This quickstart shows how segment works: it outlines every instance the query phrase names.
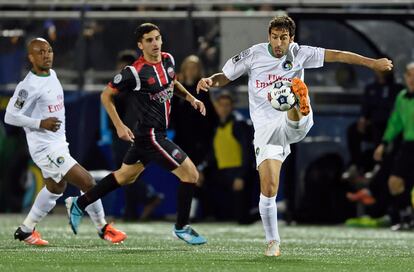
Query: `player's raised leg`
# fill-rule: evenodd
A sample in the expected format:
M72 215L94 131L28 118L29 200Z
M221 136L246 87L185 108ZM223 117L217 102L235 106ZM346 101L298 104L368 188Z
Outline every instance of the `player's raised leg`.
M283 137L285 140L284 144L288 144L297 143L307 136L307 134L313 125L314 124L313 117L312 109L308 92L308 88L304 82L298 78L293 78L292 89L296 96L299 101L298 107L294 107L287 112L286 124L284 126L284 133Z
M309 114L310 110L310 106L308 93L308 89L305 83L300 79L296 77L292 79L292 84L291 88L293 93L294 93L298 100L300 113L304 115L305 116Z

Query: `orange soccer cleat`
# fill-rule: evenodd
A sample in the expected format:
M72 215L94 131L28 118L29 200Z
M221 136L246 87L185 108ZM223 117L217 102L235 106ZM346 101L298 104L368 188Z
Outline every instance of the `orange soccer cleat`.
M265 256L272 256L279 257L281 254L279 243L276 242L278 241L270 241L267 246L266 250L265 251Z
M48 245L50 243L47 241L42 239L40 233L35 230L32 231L32 233L27 233L23 231L22 230L20 226L15 232L14 235L14 239L19 239L20 241L24 241L25 243L29 245L44 246Z
M306 85L301 79L297 78L293 78L292 83L291 89L297 98L299 103L299 109L302 114L302 115L307 116L310 112L310 105L308 95L308 89Z
M110 242L114 244L122 243L127 237L127 235L123 232L117 229L110 224L106 224L102 229L103 230L99 233L98 233L101 238Z
M362 189L354 193L350 192L347 193L346 196L350 201L355 202L359 202L363 204L364 205L371 205L375 204L376 200L371 194L369 190L367 189Z

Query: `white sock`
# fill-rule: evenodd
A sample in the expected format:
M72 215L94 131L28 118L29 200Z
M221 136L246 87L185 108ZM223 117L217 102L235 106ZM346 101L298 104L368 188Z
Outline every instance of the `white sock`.
M32 232L36 225L54 208L56 204L56 200L62 196L62 194L54 194L48 191L46 187L43 187L39 192L33 204L29 213L21 225L21 229L25 232Z
M277 219L277 215L276 196L274 196L269 198L260 193L259 210L263 225L267 242L274 241L280 244L280 238L278 230Z
M98 200L92 203L85 208L85 210L88 214L98 231L101 231L103 227L108 223L105 219L105 215L101 199L98 199ZM83 192L80 193L84 194Z

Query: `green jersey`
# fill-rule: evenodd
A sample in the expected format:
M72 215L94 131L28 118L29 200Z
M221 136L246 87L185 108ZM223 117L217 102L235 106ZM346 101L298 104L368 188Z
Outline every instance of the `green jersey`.
M393 111L388 121L386 130L383 137L383 141L389 143L392 141L401 133L404 141L414 141L414 97L408 97L406 88L398 94Z

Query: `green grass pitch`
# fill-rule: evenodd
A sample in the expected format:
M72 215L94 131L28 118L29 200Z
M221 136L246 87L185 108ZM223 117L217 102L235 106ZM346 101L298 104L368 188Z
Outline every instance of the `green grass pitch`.
M78 236L73 235L67 223L67 218L62 215L49 215L37 228L50 245L46 247L35 247L13 240L13 232L23 219L23 215L0 215L0 272L25 271L46 271L50 272L63 271L139 271L162 272L179 271L338 271L414 271L414 232L392 232L386 229L358 229L341 226L279 226L282 239L282 256L278 258L264 256L264 234L260 222L246 227L233 224L218 224L214 223L194 224L195 229L208 238L208 244L201 246L191 246L173 238L171 234L172 224L163 222L135 223L116 222L115 226L127 232L128 238L122 245L112 245L99 239L89 219L85 217Z

